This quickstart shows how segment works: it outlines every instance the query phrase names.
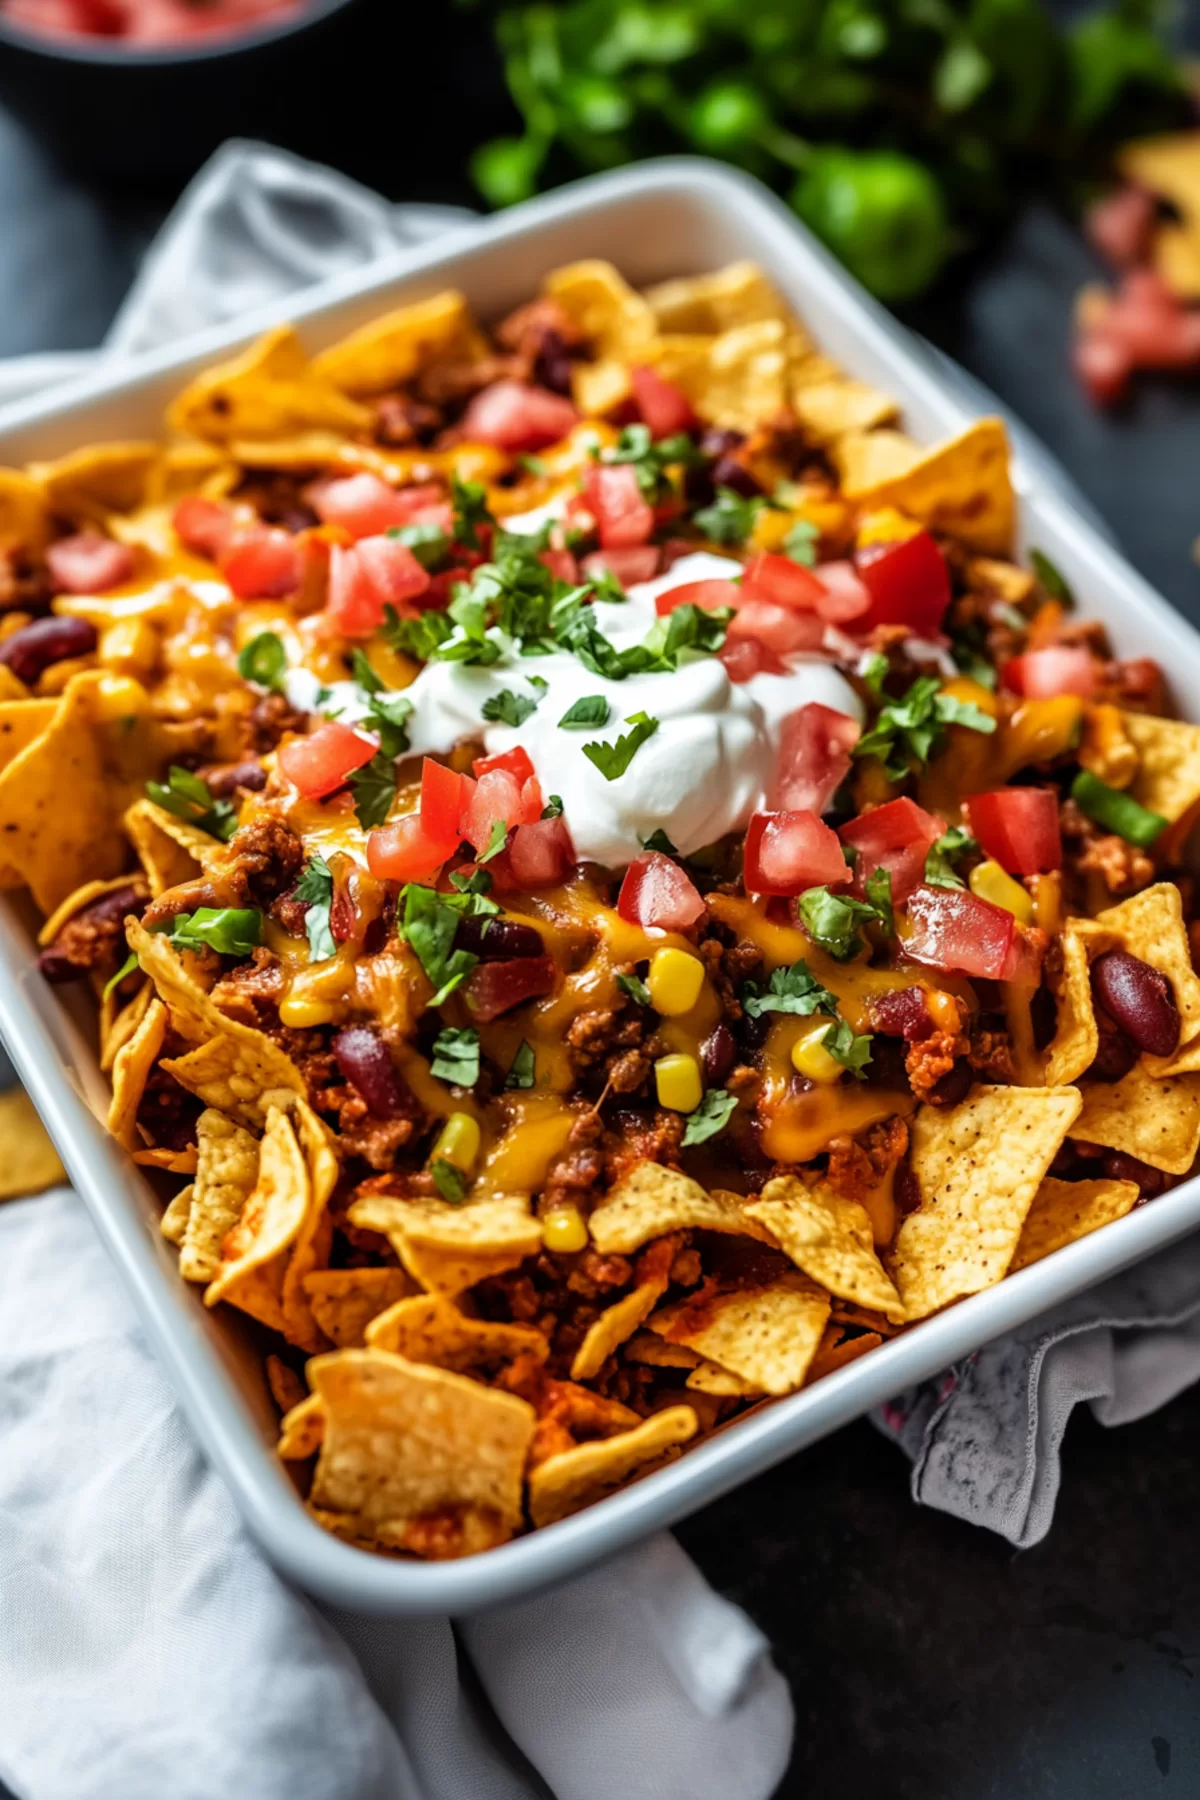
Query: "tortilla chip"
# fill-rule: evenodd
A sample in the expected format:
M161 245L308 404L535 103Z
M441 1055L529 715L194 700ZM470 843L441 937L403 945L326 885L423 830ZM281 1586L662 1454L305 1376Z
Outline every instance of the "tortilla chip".
M328 1339L339 1348L363 1347L368 1324L398 1301L415 1294L416 1285L403 1269L392 1267L359 1268L318 1270L303 1276L303 1286L317 1324Z
M123 827L144 869L153 897L192 880L219 861L227 849L226 845L198 827L173 815L147 799L140 799L128 808L123 816Z
M765 1228L750 1216L744 1198L718 1190L710 1195L699 1184L679 1171L645 1160L636 1164L612 1187L602 1203L592 1212L588 1223L593 1244L603 1255L634 1252L651 1239L679 1229L699 1228L750 1236L768 1244L774 1242Z
M966 545L992 555L1005 555L1011 551L1015 522L1015 499L1010 476L1008 437L1002 420L985 417L945 444L925 452L908 468L892 476L863 481L864 471L857 471L852 485L843 468L843 489L847 497L870 505L891 504L934 530L956 537Z
M1193 302L1200 298L1200 230L1195 221L1183 223L1163 219L1157 227L1152 248L1152 263L1168 288L1180 301Z
M873 1332L864 1332L854 1337L846 1335L844 1326L840 1321L831 1319L808 1371L805 1382L806 1387L845 1366L877 1347L884 1341L880 1334Z
M652 1463L656 1463L694 1435L698 1424L696 1413L689 1406L675 1405L656 1413L635 1428L611 1438L585 1443L551 1456L531 1470L529 1477L529 1510L534 1525L541 1526L555 1522L606 1496Z
M400 307L374 319L313 357L313 373L338 389L355 396L378 394L410 380L420 369L462 346L466 355L478 354L483 342L474 327L465 295L451 288Z
M609 262L591 258L552 271L545 280L544 292L557 303L586 340L593 353L593 362L576 361L572 366L572 387L576 405L586 417L606 412L630 393L629 367L644 361L658 331L652 310Z
M1146 1069L1159 1076L1200 1070L1200 979L1193 969L1179 888L1172 882L1159 882L1096 915L1095 925L1101 930L1115 934L1125 949L1163 974L1169 981L1180 1016L1179 1048L1168 1057L1144 1055Z
M664 1274L662 1278L643 1282L604 1311L588 1329L571 1365L571 1380L582 1382L589 1380L598 1374L605 1361L627 1340L648 1317L668 1286L668 1275Z
M697 1296L666 1308L650 1320L649 1329L699 1352L703 1358L733 1372L763 1392L780 1396L801 1386L830 1316L830 1296L801 1274L788 1274L764 1284L707 1295L703 1290Z
M430 1293L401 1299L368 1323L365 1340L370 1348L391 1351L414 1363L431 1364L465 1374L499 1367L526 1353L544 1363L550 1347L543 1333L525 1325L477 1320L466 1315L442 1294Z
M1057 1009L1056 1034L1046 1047L1044 1077L1047 1086L1072 1084L1091 1066L1099 1050L1099 1034L1091 995L1089 947L1087 929L1074 920L1062 929L1052 964L1048 963L1047 970Z
M660 338L648 358L663 376L681 388L702 418L717 426L750 432L762 426L783 410L788 402L787 328L776 319L735 326L712 338L675 336Z
M1082 1090L1083 1106L1071 1134L1082 1141L1121 1151L1168 1173L1185 1174L1190 1170L1200 1147L1200 1076L1191 1073L1164 1079L1155 1077L1141 1060L1120 1081L1111 1084L1089 1083Z
M175 1195L168 1204L160 1220L160 1231L165 1238L177 1247L181 1245L185 1235L193 1198L194 1189L192 1184L188 1184Z
M296 331L283 324L266 333L234 359L201 372L168 408L167 421L173 431L221 443L239 439L287 438L315 428L351 433L370 428L371 411L343 394L309 362Z
M311 1504L338 1519L341 1529L357 1537L403 1550L420 1541L411 1529L425 1516L453 1509L461 1524L461 1548L469 1552L504 1541L521 1523L522 1475L534 1427L534 1412L527 1402L442 1369L410 1363L389 1351L349 1349L317 1357L308 1365L308 1377L324 1413L323 1439L311 1491Z
M152 441L122 441L83 446L52 462L30 463L28 473L44 493L51 512L69 519L99 520L108 512L129 512L143 502L149 477L160 459L160 447Z
M847 378L839 378L830 381L806 384L798 388L793 383L792 408L810 440L819 445L829 444L851 432L868 432L894 418L897 410L896 403L886 395L861 382Z
M292 1248L303 1226L310 1199L310 1182L307 1167L290 1119L284 1110L271 1106L259 1151L258 1176L237 1221L223 1242L216 1275L205 1290L204 1301L210 1308L224 1299L277 1331L284 1332L283 1283Z
M1081 1110L1080 1090L1069 1086L1038 1088L983 1086L954 1108L920 1107L911 1126L911 1166L921 1193L921 1205L904 1218L886 1264L912 1322L1001 1280L1013 1256L1027 1215L1046 1172Z
M320 1395L310 1394L301 1398L286 1412L280 1423L280 1436L276 1446L276 1454L283 1460L303 1460L318 1453L324 1437L325 1416Z
M49 509L42 486L25 471L3 468L0 472L0 548L6 550L19 549L37 553L43 548L50 535Z
M102 1002L100 1041L101 1045L100 1068L102 1072L109 1073L121 1048L129 1041L155 997L153 987L146 981L129 1002L120 1006L113 992ZM105 1016L111 1006L113 1010L106 1020Z
M1121 722L1139 754L1139 767L1128 790L1140 804L1164 817L1173 824L1187 817L1200 802L1200 726L1183 720L1165 719L1139 713L1121 712Z
M7 769L26 748L45 735L52 725L61 705L61 699L19 697L0 700L0 775Z
M172 1149L164 1146L133 1150L133 1160L138 1166L155 1168L168 1173L195 1175L197 1167L197 1152L195 1146L187 1146L181 1149Z
M112 1097L107 1122L109 1131L127 1151L142 1148L143 1140L137 1128L137 1117L150 1071L159 1059L168 1023L167 1008L159 999L149 1005L133 1033L114 1058L112 1078Z
M1127 1213L1138 1203L1139 1189L1135 1182L1102 1179L1068 1182L1046 1176L1040 1187L1028 1214L1008 1272L1014 1273Z
M187 1227L181 1246L179 1273L185 1280L206 1283L214 1279L219 1269L221 1244L240 1217L258 1178L259 1142L246 1130L216 1110L208 1107L197 1120L197 1170Z
M314 1315L305 1286L306 1278L326 1264L332 1243L332 1223L328 1215L328 1203L337 1182L340 1167L331 1131L314 1113L306 1100L287 1089L266 1093L262 1103L268 1108L276 1106L290 1116L308 1172L308 1206L284 1273L281 1294L284 1333L290 1342L310 1352L325 1349L327 1340Z
M233 441L228 447L230 455L242 469L289 473L313 473L326 468L341 457L347 441L336 433L325 430L311 430L282 439Z
M278 1355L273 1353L266 1356L264 1366L270 1392L281 1413L286 1414L308 1397L307 1388L298 1373Z
M685 1385L689 1390L723 1398L748 1398L761 1396L763 1390L754 1384L715 1363L702 1360L688 1375Z
M623 1355L626 1360L658 1367L691 1369L700 1365L703 1360L698 1353L685 1346L671 1343L648 1330L639 1330L624 1344Z
M715 335L734 327L763 320L779 320L795 326L783 301L758 264L748 260L736 262L709 274L671 279L645 290L644 296L662 333Z
M48 914L85 881L117 874L124 860L123 845L115 824L113 790L103 767L103 748L94 718L93 698L103 673L89 670L70 679L47 727L20 751L0 772L0 863L14 867L19 881L30 889L41 912ZM0 704L0 714L22 703Z
M1173 202L1184 215L1200 212L1200 134L1193 130L1158 134L1129 142L1119 149L1116 159L1117 167L1125 179Z
M67 1181L62 1164L28 1096L22 1088L14 1086L0 1093L0 1201L41 1192L53 1185Z
M863 433L852 433L838 439L831 450L831 458L839 476L839 483L843 496L850 501L876 494L890 482L903 476L920 462L922 453L920 447L902 431L885 428Z
M875 1253L871 1220L863 1204L843 1196L822 1181L811 1188L794 1176L780 1176L765 1184L760 1198L748 1204L746 1210L769 1230L776 1243L799 1269L826 1290L901 1322L905 1319L905 1308Z
M405 1268L425 1289L453 1296L490 1276L512 1268L541 1248L541 1227L530 1211L528 1195L500 1195L457 1206L434 1200L404 1200L375 1195L356 1201L349 1210L350 1223L386 1235Z

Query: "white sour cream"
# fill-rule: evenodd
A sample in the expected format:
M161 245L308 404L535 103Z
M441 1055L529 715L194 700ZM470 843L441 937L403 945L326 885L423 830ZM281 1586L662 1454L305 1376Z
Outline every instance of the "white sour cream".
M442 662L429 663L405 692L414 709L409 728L413 752L448 752L463 738L481 739L490 754L521 744L530 757L545 795L559 794L578 855L618 869L640 853L643 839L659 828L687 855L742 827L768 801L784 718L813 700L861 720L862 710L852 687L827 661L795 656L784 675L758 674L742 685L731 682L721 662L711 655L684 662L673 672L640 674L616 682L591 673L571 652L534 657L508 656L489 668ZM740 563L705 551L682 557L664 576L631 587L626 604L595 603L596 624L619 650L641 642L656 622L655 596L698 580L738 574ZM624 721L640 711L659 721L657 732L637 750L625 774L609 782L583 753L583 745L599 740L612 744L631 728ZM530 674L548 682L537 708L519 728L483 721L482 704L505 689L533 697ZM603 727L564 731L558 722L576 700L599 694L609 703L609 720ZM337 683L326 706L350 722L366 716L365 698L354 682ZM319 683L307 670L292 670L287 681L288 699L300 709L312 709Z

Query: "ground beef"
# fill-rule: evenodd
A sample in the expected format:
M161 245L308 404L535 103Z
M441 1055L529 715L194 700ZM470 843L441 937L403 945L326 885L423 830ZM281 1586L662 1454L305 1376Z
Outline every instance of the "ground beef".
M322 1097L327 1102L336 1094L334 1106L326 1105L325 1111L336 1111L339 1149L345 1158L360 1158L377 1171L386 1172L393 1167L398 1152L410 1142L417 1127L411 1117L381 1119L369 1113L366 1103L352 1086L339 1089L326 1089Z
M286 991L286 976L278 958L270 949L260 945L252 951L250 961L243 963L223 974L211 992L211 999L230 1017L256 1027L261 1025L264 1015L273 1016Z
M572 1126L566 1149L550 1164L545 1182L540 1210L546 1212L557 1206L584 1203L604 1175L604 1156L601 1144L604 1127L598 1112L590 1109L579 1115Z
M1084 814L1073 799L1067 798L1060 803L1060 828L1064 843L1066 872L1078 886L1094 876L1110 894L1124 896L1138 892L1155 878L1155 868L1152 859L1142 850L1114 834L1106 833ZM1086 894L1076 893L1073 898L1086 908Z
M936 1103L935 1088L952 1071L957 1059L967 1054L971 1042L964 1032L953 1032L934 1027L924 1039L907 1043L905 1050L905 1070L911 1090L918 1100Z
M631 1094L640 1091L649 1079L653 1061L660 1049L655 1038L645 1039L646 1014L632 1002L614 1008L590 1009L579 1013L568 1027L565 1038L576 1078L598 1071L607 1085L618 1094Z
M262 755L275 749L286 734L304 732L308 715L293 708L282 693L274 692L257 698L246 720L247 741L245 747L247 754Z
M445 418L440 408L419 400L401 390L380 397L375 403L373 434L377 442L389 447L402 447L415 443L428 444L444 426Z
M138 1108L137 1121L152 1146L181 1151L195 1142L196 1121L202 1108L202 1102L178 1084L173 1076L161 1066L161 1060L151 1068ZM182 1054L189 1046L178 1042L170 1049L164 1048L163 1056Z
M591 1249L581 1253L565 1279L569 1290L587 1300L594 1300L610 1291L628 1286L634 1279L633 1264L628 1257L620 1255L603 1256Z
M1158 664L1150 658L1137 658L1129 660L1108 662L1101 674L1095 696L1095 700L1110 702L1125 710L1159 716L1169 711L1164 676Z
M496 340L504 350L534 360L539 355L548 334L552 333L567 347L577 350L582 344L582 334L572 319L553 298L541 297L520 306L502 320L495 330Z
M303 842L281 821L268 816L253 821L239 829L230 841L227 866L236 889L254 906L264 906L287 890L298 877L304 859Z
M1009 1035L1005 1028L986 1027L978 1023L972 1028L969 1055L970 1064L982 1081L1010 1085L1016 1078Z
M522 358L506 355L486 354L480 357L437 361L420 371L414 382L416 397L430 407L453 409L464 406L474 394L500 380L528 378L528 363Z
M908 1127L906 1121L897 1115L853 1135L839 1135L831 1140L828 1149L827 1179L836 1192L846 1198L862 1201L904 1157L908 1146Z
M314 527L319 523L318 515L304 497L302 490L307 483L307 476L278 473L253 476L240 486L237 497L250 501L261 520L294 533Z
M103 896L68 919L52 942L39 953L38 966L49 981L58 982L76 979L95 969L113 968L125 949L124 922L129 913L140 917L148 898L148 888L144 882L136 880Z
M678 1167L678 1156L686 1120L678 1113L656 1108L653 1112L616 1111L604 1138L606 1178L611 1186L638 1161L647 1160Z

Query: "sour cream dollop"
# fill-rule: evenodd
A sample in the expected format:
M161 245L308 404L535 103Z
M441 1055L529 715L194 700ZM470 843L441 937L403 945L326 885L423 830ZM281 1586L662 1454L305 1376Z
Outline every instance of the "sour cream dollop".
M675 671L632 675L618 682L592 673L566 650L535 657L510 656L487 668L440 661L427 664L405 693L414 708L408 727L413 751L446 753L464 738L481 739L489 755L522 745L532 761L544 794L559 796L579 856L619 869L639 854L644 839L661 827L683 854L691 854L745 825L768 802L785 718L806 703L817 702L861 720L861 705L847 681L826 660L796 656L785 674L759 673L743 684L732 683L719 659L710 655L683 662ZM630 587L626 603L595 602L597 627L619 650L641 643L656 622L655 597L692 582L740 573L738 561L698 551L679 559L665 575ZM585 743L614 742L629 731L628 718L644 711L659 727L636 751L626 771L610 782L583 753ZM519 728L483 720L483 704L506 689L530 698L542 693L536 709ZM576 700L601 695L610 707L607 724L582 730L563 729L559 722ZM324 706L350 722L366 716L366 699L354 682L337 683ZM305 670L292 670L287 680L288 699L299 709L313 709L319 682ZM548 683L544 692L530 686L530 675Z

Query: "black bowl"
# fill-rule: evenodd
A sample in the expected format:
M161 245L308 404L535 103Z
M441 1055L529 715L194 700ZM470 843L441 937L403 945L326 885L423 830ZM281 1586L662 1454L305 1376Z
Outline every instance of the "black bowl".
M139 51L101 37L45 38L7 23L0 11L0 100L71 165L87 173L124 180L147 190L174 189L227 137L259 137L318 155L330 153L331 99L358 61L354 47L368 42L362 0L310 0L302 14L240 34Z

